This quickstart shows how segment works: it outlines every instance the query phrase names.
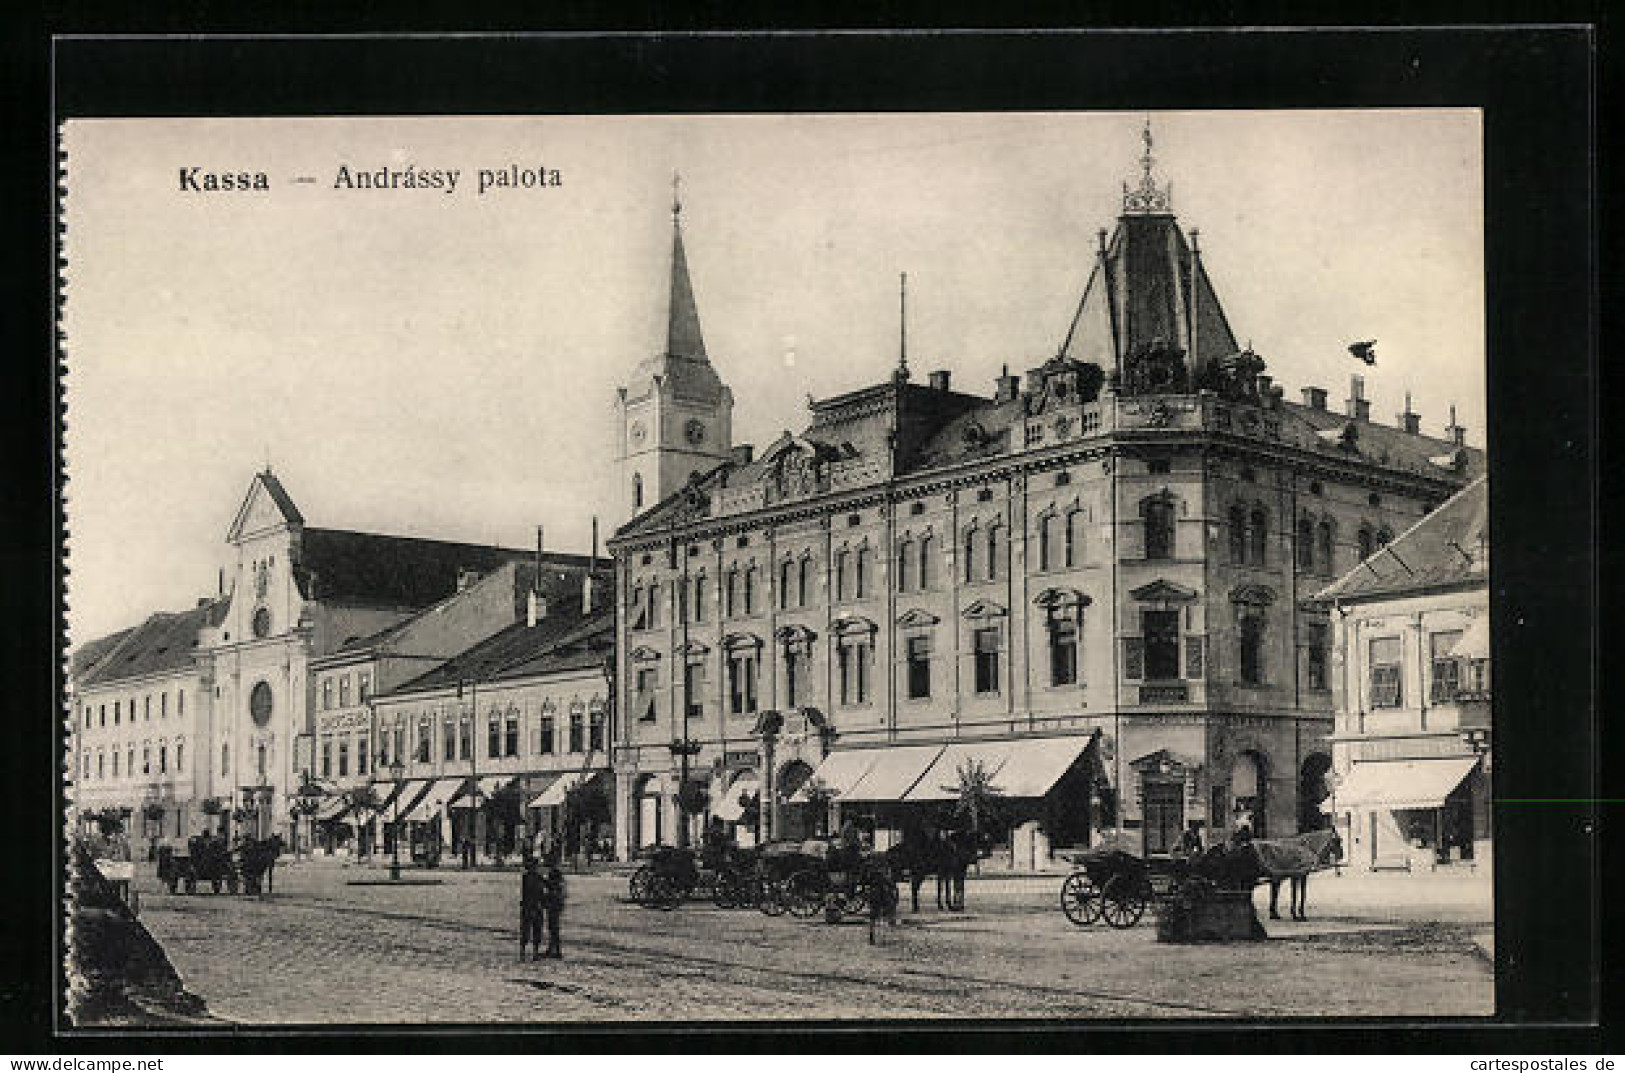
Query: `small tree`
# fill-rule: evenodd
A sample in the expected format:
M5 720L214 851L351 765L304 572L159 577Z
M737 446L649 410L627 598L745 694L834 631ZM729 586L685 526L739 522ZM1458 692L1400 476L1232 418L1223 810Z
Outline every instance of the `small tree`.
M358 832L358 845L362 854L366 853L369 843L365 836L365 828L377 814L380 804L375 790L372 785L366 784L352 788L344 794L346 804L357 816L360 821L357 826Z
M995 785L992 777L981 760L971 759L961 764L957 772L957 785L944 788L957 795L954 811L956 818L968 824L970 831L980 845L985 833L990 833L996 826L1002 811L1003 791Z
M572 787L565 792L563 825L566 845L570 853L579 853L584 841L592 839L600 825L610 822L610 802L601 787L591 783L584 783Z
M124 821L123 814L119 809L108 807L91 814L91 818L96 825L99 833L104 838L112 838L124 832Z
M836 796L835 792L819 779L811 777L802 787L800 792L805 795L806 800L813 811L817 834L822 835L827 834L828 829L829 807Z

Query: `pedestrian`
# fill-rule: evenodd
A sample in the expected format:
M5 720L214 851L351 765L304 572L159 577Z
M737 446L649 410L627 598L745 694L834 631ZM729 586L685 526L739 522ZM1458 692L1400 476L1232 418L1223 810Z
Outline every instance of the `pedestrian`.
M559 865L558 853L554 852L548 856L544 888L548 935L548 946L542 957L561 959L560 932L562 910L565 898L565 877Z
M522 875L521 890L521 924L520 957L523 962L527 945L531 951L533 961L541 956L542 934L547 902L547 881L538 868L538 860L534 857L527 857Z
M1183 834L1176 852L1179 855L1193 858L1200 857L1204 851L1201 835L1195 823L1192 823Z

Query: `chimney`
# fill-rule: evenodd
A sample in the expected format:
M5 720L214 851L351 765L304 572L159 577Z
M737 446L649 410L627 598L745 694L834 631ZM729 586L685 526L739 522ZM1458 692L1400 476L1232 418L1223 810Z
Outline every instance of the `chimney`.
M1369 401L1364 396L1364 381L1362 376L1356 374L1351 376L1349 397L1346 401L1347 405L1347 416L1356 420L1369 421L1370 405Z
M1000 376L996 378L996 388L995 403L1002 403L1014 400L1019 392L1020 384L1020 378L1009 373L1008 364L1002 366Z
M1450 422L1445 431L1453 443L1459 446L1465 446L1465 427L1458 424L1455 405L1451 404L1450 409Z
M1327 408L1327 391L1323 388L1311 386L1302 388L1302 394L1303 404L1312 409L1324 412Z
M526 620L527 628L534 628L541 619L545 617L546 611L545 603L541 598L537 590L533 587L527 594L527 607Z
M1407 392L1405 398L1405 411L1397 416L1398 425L1404 431L1411 434L1418 434L1420 430L1420 415L1412 411L1411 393Z
M929 385L931 389L945 392L950 390L950 381L951 373L947 370L937 370L929 373L928 378Z
M223 596L225 593L224 580L224 568L220 566L218 577L218 590L217 595Z
M754 453L753 444L742 444L731 447L732 460L735 465L741 467L749 465L753 461Z

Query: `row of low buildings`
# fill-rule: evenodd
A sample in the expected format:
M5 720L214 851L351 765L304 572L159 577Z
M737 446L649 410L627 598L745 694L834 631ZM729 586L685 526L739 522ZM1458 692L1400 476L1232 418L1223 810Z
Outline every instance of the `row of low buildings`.
M794 837L854 814L886 836L944 816L969 772L980 770L1003 798L1013 865L1042 866L1051 850L1115 829L1162 853L1192 827L1211 840L1244 822L1266 837L1339 822L1353 862L1377 866L1483 859L1488 837L1487 531L1483 458L1453 419L1442 437L1424 434L1410 406L1390 424L1372 420L1359 377L1339 410L1315 387L1290 402L1255 352L1238 344L1202 260L1147 168L1109 235L1101 233L1089 281L1055 354L978 392L955 387L946 371L916 383L905 352L883 381L811 405L805 423L759 452L732 442L732 395L709 358L675 212L667 339L617 393L617 476L628 520L608 543L612 561L308 529L275 477L259 475L228 537L239 565L219 597L79 649L74 667L75 789L80 808L174 801L159 827L184 833L201 800L224 800L264 830L312 830L328 841L506 848L576 817L624 857L720 820L746 838ZM365 783L376 789L369 804L343 793Z

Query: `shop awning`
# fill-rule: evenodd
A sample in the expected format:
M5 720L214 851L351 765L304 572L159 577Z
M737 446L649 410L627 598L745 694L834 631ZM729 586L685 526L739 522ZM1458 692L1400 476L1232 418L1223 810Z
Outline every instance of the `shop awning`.
M377 811L380 816L385 816L397 792L403 784L392 782L378 782L371 784L377 804Z
M843 797L867 774L884 750L879 749L833 751L827 755L809 778L809 783L816 780L839 798ZM804 785L788 799L793 803L804 803L807 798Z
M1446 798L1478 764L1478 757L1451 758L1396 761L1370 761L1356 764L1334 792L1335 808L1386 809L1428 809L1440 807Z
M532 795L525 803L526 809L546 807L541 803L542 799L554 786L570 777L569 773L550 775L532 776L530 780L530 789L535 791L539 785L540 790Z
M428 784L426 789L410 809L402 813L401 820L408 822L422 822L430 819L441 811L456 792L463 780L459 779L440 779Z
M993 786L1002 793L1004 788L997 776L1009 759L1011 742L985 742L981 743L955 743L947 745L906 796L907 801L939 801L956 800L959 796L959 773L973 763L980 763L988 775L993 778Z
M1451 650L1451 655L1467 659L1487 659L1490 655L1490 637L1488 615L1481 615L1475 618Z
M344 797L336 795L323 800L313 815L314 820L318 822L329 822L337 820L348 810L348 803Z
M881 802L900 801L905 797L944 750L942 745L917 745L874 750L878 755L872 767L856 784L838 799L844 801L858 801Z
M1008 761L998 773L996 784L1005 796L1013 798L1034 798L1046 795L1087 749L1094 739L1092 735L1076 735L1066 737L1027 739L1011 741Z
M535 808L558 807L563 805L567 793L579 786L584 785L598 774L597 772L575 772L560 777L529 802L529 807Z
M478 778L479 798L482 803L512 784L518 777L511 775L493 775ZM475 795L468 791L467 780L465 780L463 789L449 807L461 809L469 808L474 805Z
M754 775L737 777L723 793L720 800L712 811L713 816L729 823L737 822L743 814L744 809L739 797L744 794L755 794L760 792L760 782Z

